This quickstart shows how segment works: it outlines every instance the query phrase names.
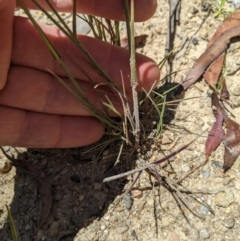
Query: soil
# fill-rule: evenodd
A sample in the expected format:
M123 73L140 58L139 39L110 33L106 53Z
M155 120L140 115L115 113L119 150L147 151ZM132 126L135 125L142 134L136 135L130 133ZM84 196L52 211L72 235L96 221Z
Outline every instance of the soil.
M5 146L4 150L10 155L25 160L30 160L44 171L47 180L51 181L53 185L53 202L50 214L44 223L37 232L34 240L39 241L144 241L149 240L153 241L162 240L173 241L204 240L239 240L240 206L240 184L239 159L225 175L222 170L223 158L223 144L211 156L207 164L201 169L197 170L183 181L181 186L177 185L178 180L195 167L205 161L205 143L208 132L215 120L212 112L210 95L211 91L206 83L202 80L186 91L184 98L175 106L169 106L164 127L161 137L156 141L150 141L140 148L146 150L135 155L131 155L131 150L127 150L116 164L116 157L121 144L117 143L110 144L100 151L96 151L96 144L86 148L64 149L32 149L16 148ZM181 1L180 15L175 34L174 45L175 56L171 63L171 69L165 65L162 69L162 84L166 79L166 75L171 72L171 81L178 83L182 81L196 60L204 51L209 40L223 20L222 14L215 18L209 8L213 1L191 0L193 1ZM32 176L20 169L13 167L4 155L0 154L1 179L0 184L0 236L2 241L8 241L12 240L9 223L7 217L6 205L9 207L22 241L30 241L39 219L41 208L41 196L38 192L37 186ZM158 0L158 8L153 18L146 22L136 24L136 35L148 34L146 45L138 51L151 57L158 63L164 59L166 38L168 26L169 6L168 1ZM197 137L193 144L169 160L159 171L171 187L177 187L178 192L171 192L169 188L159 186L154 176L144 171L130 193L125 196L125 192L130 186L134 176L130 176L106 183L102 182L104 178L127 171L139 166L140 161L152 162L176 150ZM240 123L240 85L238 81L239 75L238 71L240 63L238 50L240 46L240 41L235 41L229 48L224 72L229 89L231 101L234 107L231 111L235 117L235 121ZM40 14L35 17L47 22ZM149 119L153 126L155 119Z

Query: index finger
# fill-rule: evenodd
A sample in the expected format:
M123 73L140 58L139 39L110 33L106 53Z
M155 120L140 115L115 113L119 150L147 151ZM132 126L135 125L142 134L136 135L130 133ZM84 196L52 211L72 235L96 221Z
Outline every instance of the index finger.
M4 86L5 84L7 79L7 75L10 64L11 55L12 43L12 38L13 32L12 34L13 24L13 17L15 5L15 1L13 0L3 0L1 1L0 2L0 31L1 35L0 40L0 91Z
M124 0L90 0L84 1L80 0L76 0L77 2L77 12L87 14L94 15L102 17L121 21L125 20L124 5ZM135 3L135 21L144 21L150 18L154 13L156 9L157 4L157 0L136 0ZM51 2L53 6L57 11L64 12L72 12L73 4L74 0L52 0ZM34 9L38 9L32 0L20 0L29 8ZM38 0L37 2L48 11L51 10L49 6L45 0Z

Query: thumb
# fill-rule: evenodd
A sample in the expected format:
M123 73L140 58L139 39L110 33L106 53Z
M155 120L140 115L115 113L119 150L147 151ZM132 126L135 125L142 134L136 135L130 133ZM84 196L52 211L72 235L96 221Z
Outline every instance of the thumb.
M7 78L7 74L9 69L11 57L12 48L13 32L13 23L15 4L16 6L15 0L0 0L0 52L0 90L3 88L6 82Z

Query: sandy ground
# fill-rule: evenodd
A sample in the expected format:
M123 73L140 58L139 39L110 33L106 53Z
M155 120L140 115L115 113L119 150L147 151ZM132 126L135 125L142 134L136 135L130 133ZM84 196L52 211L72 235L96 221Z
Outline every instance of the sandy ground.
M190 146L185 150L169 160L168 164L160 169L161 174L169 179L173 185L193 168L205 160L204 151L204 146L207 134L215 120L212 113L210 95L211 91L204 81L200 81L189 89L166 125L157 145L153 145L144 155L130 157L126 155L114 167L115 157L111 155L119 148L118 144L108 146L104 151L100 160L96 161L95 153L83 154L88 148L62 150L43 150L18 148L18 154L13 147L4 147L8 154L18 156L23 159L29 159L44 171L47 179L53 183L53 203L50 215L37 234L35 240L60 241L148 241L166 240L171 241L208 240L240 240L239 228L240 218L240 184L239 159L234 165L231 170L224 175L221 168L223 161L223 149L222 145L212 154L207 164L183 181L183 186L194 193L194 196L182 193L178 193L178 198L184 201L189 210L182 203L180 208L170 191L158 186L156 180L146 172L142 174L140 179L136 184L130 195L124 196L124 192L129 186L133 177L123 178L106 184L102 183L104 177L129 170L136 165L135 161L140 158L146 161L155 160L168 154L192 140L197 136L201 136ZM172 82L181 82L198 57L203 53L209 40L223 20L222 16L214 18L208 7L212 2L199 0L187 1L182 0L181 5L181 10L174 41L174 48L177 52L172 62ZM0 234L1 240L8 241L12 240L9 227L5 205L9 206L18 229L21 240L26 241L30 240L38 219L41 205L40 198L36 185L32 178L21 170L13 167L8 173L1 174L0 189ZM168 1L158 0L159 4L157 11L152 19L144 23L136 23L136 35L148 34L146 46L137 51L151 57L158 63L164 58L169 10ZM225 74L230 93L230 97L234 107L232 111L235 116L235 121L240 122L240 89L238 68L240 64L238 51L240 44L237 40L228 50ZM165 65L162 70L162 83L169 70ZM5 157L1 153L0 162L3 167L8 163ZM48 21L39 15L42 21Z

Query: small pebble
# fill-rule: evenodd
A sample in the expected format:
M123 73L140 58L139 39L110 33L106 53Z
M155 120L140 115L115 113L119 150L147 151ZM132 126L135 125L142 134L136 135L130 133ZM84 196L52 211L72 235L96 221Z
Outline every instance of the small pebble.
M108 215L104 216L105 221L106 220L109 220L111 218L109 217L111 216Z
M233 107L239 107L240 106L240 102L239 97L233 96L231 97L231 101L233 105Z
M122 234L128 231L129 228L126 226L121 226L123 227L118 227L116 231L117 233Z
M26 232L27 231L31 229L31 227L28 223L25 227Z
M190 168L188 164L183 164L181 167L183 172L189 172L190 170Z
M204 169L200 171L201 177L205 179L209 178L210 176L210 169Z
M204 206L206 205L201 205L200 210L200 212L205 214L209 211L208 207Z
M163 135L162 139L161 140L162 144L165 145L169 144L173 141L166 135Z
M91 233L87 233L87 236L88 240L97 240L95 238L97 234L97 232L89 232ZM104 229L104 231L105 231L105 230Z
M238 86L234 88L232 92L234 94L232 95L239 96L240 96L240 86Z
M159 24L155 29L155 31L159 34L161 34L162 30L162 28Z
M105 225L101 225L100 229L103 230L107 229L106 228L106 226Z
M0 173L7 173L11 170L12 166L11 162L7 159L5 158L0 158Z
M234 218L230 217L231 218L227 218L222 221L222 225L227 228L233 228L235 224L235 222Z
M199 240L199 231L196 229L194 229L193 232L193 240Z
M84 195L80 195L79 198L80 202L81 201L86 197Z
M102 183L94 183L94 190L97 191L101 191L102 187Z
M116 212L121 212L125 210L123 206L117 206L115 209Z
M230 177L226 177L224 178L223 179L223 185L225 186L229 184L232 180Z
M239 218L240 216L240 206L237 204L233 204L229 207L231 208L231 212L232 216L236 217L234 218Z
M197 124L200 126L204 126L205 124L205 123L200 117L197 121Z
M219 161L212 161L211 165L212 163L212 166L214 166L218 168L222 168L222 163Z
M63 199L63 194L65 194L61 191L59 191L55 193L53 198L54 198L55 201L59 201Z
M204 12L207 12L211 6L210 3L209 3L205 1L204 1L201 6L201 10Z
M192 41L193 45L198 45L198 41L199 42L197 38L193 38Z
M199 34L200 37L205 40L208 38L209 34L207 30L206 29L202 29Z
M60 230L60 226L59 222L55 221L51 224L51 225L49 229L49 232L52 237L56 236L59 232Z
M133 202L133 198L132 198L130 193L126 193L128 194L124 195L123 199L124 205L125 203L125 206L128 210L131 209Z
M110 217L109 220L110 223L113 224L118 222L118 218L114 215Z
M143 192L139 190L133 190L132 192L131 190L132 197L135 198L141 198L143 196Z
M197 14L199 11L197 8L193 7L192 10L192 14Z
M170 233L167 239L167 241L180 241L180 240L179 236L175 233L174 232Z
M228 2L231 2L235 8L239 8L240 6L240 1L238 0L230 0L232 1L229 0Z
M240 184L239 180L234 180L234 187L238 190L240 190Z
M156 161L157 157L158 156L153 155L149 160L149 163L153 163L152 162Z
M104 151L102 155L104 156L108 156L109 154L109 149L108 149Z
M215 197L216 205L222 207L226 208L226 207L230 206L230 204L234 202L234 195L232 191L228 189L224 190L226 191L221 191L217 193Z
M206 239L210 238L210 236L209 232L205 227L203 230L202 228L199 232L199 235L200 239L206 240Z

